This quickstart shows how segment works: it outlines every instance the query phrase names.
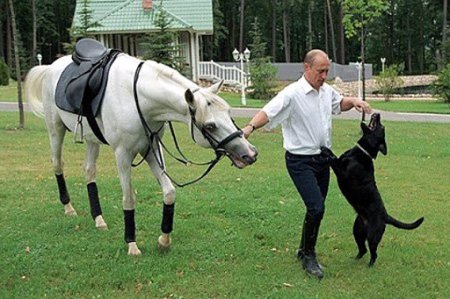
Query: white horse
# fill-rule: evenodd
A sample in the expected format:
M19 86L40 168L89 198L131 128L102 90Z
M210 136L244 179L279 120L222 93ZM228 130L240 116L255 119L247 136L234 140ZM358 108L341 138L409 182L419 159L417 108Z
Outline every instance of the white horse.
M114 151L123 195L123 204L125 228L125 240L128 245L128 255L137 255L142 254L136 243L134 215L136 197L132 187L131 176L132 161L139 154L144 158L162 188L163 198L163 215L161 229L162 233L158 239L158 247L169 248L171 244L170 234L172 229L175 199L175 188L165 171L158 138L162 137L164 124L169 121L183 122L189 126L193 140L200 146L214 149L217 154L226 154L237 168L242 168L256 161L257 151L243 136L230 117L230 106L216 94L220 88L221 82L208 88L201 88L175 70L153 61L143 61L122 53L118 55L111 67L103 102L96 119L99 128L107 142ZM59 189L60 199L64 205L65 215L77 215L68 195L63 173L62 146L67 129L76 133L78 116L60 109L55 105L55 90L59 79L63 71L72 61L71 56L65 56L48 65L37 66L31 69L26 78L26 96L35 114L45 117L51 148L51 158ZM84 116L82 122L84 129L82 133L87 145L85 164L85 173L92 216L98 229L108 229L101 211L96 183L96 161L99 154L100 141L89 126ZM157 138L147 138L149 130L157 134Z

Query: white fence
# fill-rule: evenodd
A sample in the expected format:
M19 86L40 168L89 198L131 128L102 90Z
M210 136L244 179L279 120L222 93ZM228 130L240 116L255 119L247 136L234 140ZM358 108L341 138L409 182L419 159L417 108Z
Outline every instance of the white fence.
M245 72L235 66L226 66L218 64L213 61L205 62L207 61L199 62L199 79L202 79L212 81L224 80L224 84L231 85L235 85L247 87L249 82L249 75Z

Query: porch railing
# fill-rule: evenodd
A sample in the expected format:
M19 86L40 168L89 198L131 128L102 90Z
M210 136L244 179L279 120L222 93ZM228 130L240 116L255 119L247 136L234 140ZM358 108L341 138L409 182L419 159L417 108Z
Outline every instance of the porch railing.
M245 72L235 66L226 66L218 64L213 61L203 61L199 63L199 79L201 79L213 81L218 80L224 80L224 84L230 85L234 85L247 87L249 84L249 75Z

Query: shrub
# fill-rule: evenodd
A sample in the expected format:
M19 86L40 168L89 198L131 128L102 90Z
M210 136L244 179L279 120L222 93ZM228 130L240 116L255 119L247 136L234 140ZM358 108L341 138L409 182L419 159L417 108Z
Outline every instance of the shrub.
M0 59L0 86L5 86L9 85L9 71L8 67L4 61L2 60L4 59Z
M447 64L445 68L439 72L438 77L438 78L432 85L433 94L441 99L445 102L450 104L450 64Z
M401 87L404 83L402 79L398 75L401 66L397 65L393 65L386 67L384 71L380 73L379 77L375 78L376 85L383 95L384 95L385 101L389 101L395 89Z
M270 100L274 95L275 80L277 71L276 67L275 67L267 61L263 61L259 63L251 63L251 73L250 75L252 83L251 88L253 88L252 97L264 100Z

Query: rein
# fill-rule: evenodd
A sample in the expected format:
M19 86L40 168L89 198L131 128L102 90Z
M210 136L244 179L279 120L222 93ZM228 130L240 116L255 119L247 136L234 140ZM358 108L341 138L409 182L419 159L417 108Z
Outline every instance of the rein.
M223 141L218 141L203 127L198 124L195 119L195 109L189 108L189 110L191 117L191 136L194 142L196 142L193 131L194 126L201 132L205 139L207 139L211 146L215 150L216 157L212 160L208 162L198 163L187 159L180 149L173 127L172 122L168 121L169 126L175 147L181 156L181 158L175 156L164 144L159 134L164 127L164 123L156 132L152 130L147 123L143 115L139 105L137 90L137 84L140 72L144 62L140 62L136 70L133 83L133 94L139 117L143 126L145 134L149 142L149 144L145 154L139 163L132 164L133 168L139 166L151 152L154 156L160 168L169 179L178 187L183 187L194 183L204 178L212 169L225 155L229 155L223 147L233 139L242 136L242 132L232 120L238 130L228 136ZM196 178L185 183L179 183L175 180L167 173L162 156L161 148L158 146L156 152L152 145L154 141L155 141L173 158L179 162L188 165L209 165L203 174ZM194 93L199 89L195 89Z

